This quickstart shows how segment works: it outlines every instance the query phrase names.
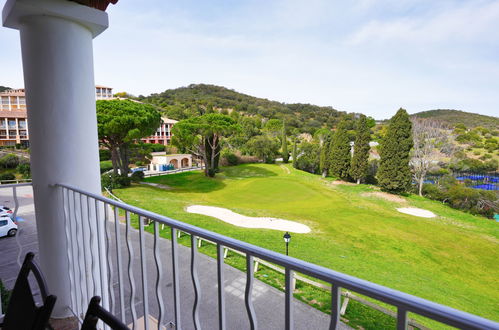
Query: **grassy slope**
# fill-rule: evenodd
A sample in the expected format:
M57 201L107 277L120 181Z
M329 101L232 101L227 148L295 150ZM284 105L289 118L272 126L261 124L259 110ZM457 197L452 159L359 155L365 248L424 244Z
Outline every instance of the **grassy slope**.
M492 129L497 129L499 126L499 118L497 117L482 115L463 111L455 110L448 110L445 109L441 110L434 110L424 111L410 115L421 118L430 118L443 121L447 123L452 126L460 123L465 125L470 128L479 127L477 126L486 127Z
M424 219L398 213L395 209L399 204L374 197L363 197L361 193L374 189L368 186L331 185L317 176L295 170L288 165L291 175L276 165L243 165L226 169L215 179L204 178L200 173L189 173L151 178L147 180L168 185L175 189L165 190L143 185L115 191L117 195L128 203L279 252L283 252L282 232L270 230L239 228L209 217L186 213L183 208L191 204L202 204L226 207L236 212L252 216L272 216L299 221L312 227L311 234L293 234L290 255L393 288L495 320L499 319L499 312L495 307L499 300L498 281L499 275L498 258L499 228L497 223L461 212L435 202L414 196L408 197L408 204L430 210L441 216L435 219Z

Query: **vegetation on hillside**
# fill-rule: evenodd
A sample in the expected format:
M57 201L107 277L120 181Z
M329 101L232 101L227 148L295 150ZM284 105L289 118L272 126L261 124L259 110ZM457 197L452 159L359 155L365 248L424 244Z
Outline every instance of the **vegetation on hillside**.
M141 101L150 103L163 109L169 118L180 120L200 115L215 110L228 114L235 111L242 115L259 118L261 120L277 119L285 121L289 131L295 129L297 133L306 132L312 134L321 127L334 127L346 112L336 110L332 107L324 107L308 104L288 104L255 97L240 93L224 87L204 84L193 84L186 87L167 90L161 93L137 97Z
M0 86L0 92L3 92L7 90L12 89L10 87L2 86Z
M499 126L499 118L497 117L489 116L473 113L458 110L442 109L434 110L425 111L417 113L411 115L411 117L425 118L429 118L440 121L448 125L453 127L459 124L464 124L470 128L481 127L485 127L493 130L497 130Z

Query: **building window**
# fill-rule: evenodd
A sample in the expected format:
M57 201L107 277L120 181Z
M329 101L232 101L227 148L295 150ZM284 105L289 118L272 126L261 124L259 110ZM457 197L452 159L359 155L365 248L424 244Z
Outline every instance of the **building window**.
M9 128L15 128L16 126L16 121L11 119L9 119L8 122Z
M11 136L12 137L17 135L17 132L14 130L9 130L9 136Z

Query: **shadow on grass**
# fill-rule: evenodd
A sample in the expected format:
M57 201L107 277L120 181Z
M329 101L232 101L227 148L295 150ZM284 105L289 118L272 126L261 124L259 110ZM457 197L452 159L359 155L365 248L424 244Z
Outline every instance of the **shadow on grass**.
M252 165L238 165L240 166L226 167L222 168L222 171L213 178L206 177L203 172L187 172L146 178L145 181L165 185L172 188L169 192L196 193L206 193L222 189L227 185L224 182L225 179L238 179L258 177L267 177L276 176L278 175L274 172L264 168Z
M266 177L277 176L276 173L265 168L247 164L241 165L229 167L225 167L222 169L222 173L225 177L233 179L242 178L262 177Z
M201 172L185 172L183 173L166 175L147 178L143 181L156 183L168 186L172 188L169 192L173 193L177 192L186 193L206 193L224 188L225 184L222 178L218 177L212 178L207 177Z

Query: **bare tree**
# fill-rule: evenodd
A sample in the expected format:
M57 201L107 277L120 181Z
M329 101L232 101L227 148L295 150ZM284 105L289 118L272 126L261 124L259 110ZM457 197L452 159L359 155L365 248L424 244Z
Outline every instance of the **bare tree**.
M418 192L421 197L422 193L423 184L427 174L431 167L438 159L439 154L443 150L451 150L452 141L451 135L447 127L440 122L435 120L418 118L412 118L412 128L413 144L412 157L410 163L414 178L418 185Z

